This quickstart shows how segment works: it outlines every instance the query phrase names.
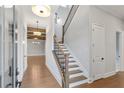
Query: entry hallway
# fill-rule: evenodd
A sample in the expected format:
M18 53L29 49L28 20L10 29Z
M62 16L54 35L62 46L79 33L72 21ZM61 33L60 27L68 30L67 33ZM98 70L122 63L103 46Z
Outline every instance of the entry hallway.
M56 80L55 79L49 71L45 65L45 56L32 56L28 57L28 67L24 75L21 88L53 88L60 87Z

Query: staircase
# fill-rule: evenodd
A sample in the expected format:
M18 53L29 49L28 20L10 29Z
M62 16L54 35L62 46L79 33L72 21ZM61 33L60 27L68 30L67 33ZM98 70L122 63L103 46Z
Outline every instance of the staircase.
M60 43L59 44L55 38L54 39L54 50L53 52L57 60L58 67L60 68L60 72L62 77L62 87L67 88L75 87L88 82L88 81L87 77L86 77L81 69L81 68L79 64L70 53L68 49L63 45L65 44Z

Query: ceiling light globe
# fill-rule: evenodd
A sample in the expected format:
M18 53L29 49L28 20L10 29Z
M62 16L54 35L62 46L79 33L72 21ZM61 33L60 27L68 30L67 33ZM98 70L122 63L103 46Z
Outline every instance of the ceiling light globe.
M32 12L37 15L41 17L46 17L50 16L50 12L51 10L50 6L46 5L35 5L33 6L32 7Z

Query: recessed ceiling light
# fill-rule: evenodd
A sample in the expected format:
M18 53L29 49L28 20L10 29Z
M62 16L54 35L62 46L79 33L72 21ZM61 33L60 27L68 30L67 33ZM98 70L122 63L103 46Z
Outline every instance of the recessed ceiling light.
M32 12L37 15L41 17L46 17L50 16L50 12L51 10L50 6L46 5L33 5L32 8Z

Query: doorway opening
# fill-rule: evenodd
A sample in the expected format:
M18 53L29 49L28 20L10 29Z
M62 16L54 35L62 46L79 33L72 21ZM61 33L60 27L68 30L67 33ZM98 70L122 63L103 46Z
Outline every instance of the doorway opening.
M122 46L122 32L116 32L116 57L115 64L116 72L120 71L121 69L121 52L122 48L121 50Z
M27 48L25 47L27 50L27 57L26 55L27 59L26 57L27 61L26 59L27 63L26 61L27 65L27 68L23 78L22 85L21 87L40 87L40 85L39 81L43 81L41 80L44 74L42 74L46 72L44 71L43 71L45 64L45 50L46 34L46 29L41 27L36 26L38 27L29 26L28 24L27 29ZM32 83L29 82L33 81L32 82ZM28 77L28 81L27 79ZM34 80L35 78L35 82Z
M45 54L45 47L46 33L46 29L42 28L28 27L27 30L28 31L27 34L27 52L28 56L44 56Z

